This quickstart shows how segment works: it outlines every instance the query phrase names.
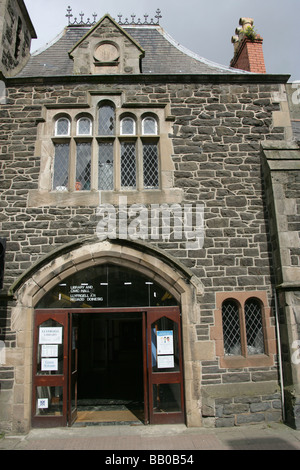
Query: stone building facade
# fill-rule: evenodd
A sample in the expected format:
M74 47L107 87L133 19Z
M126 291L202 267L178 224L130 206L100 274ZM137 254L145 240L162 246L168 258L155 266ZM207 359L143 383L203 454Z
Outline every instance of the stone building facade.
M2 363L0 367L0 424L4 432L26 432L33 425L43 426L43 418L52 418L50 403L62 403L56 414L63 416L65 425L70 423L67 408L73 392L63 389L65 396L39 395L36 389L65 387L51 381L56 373L38 375L36 350L38 315L86 314L92 312L114 315L117 306L121 312L145 313L145 323L158 306L169 319L175 318L173 310L179 308L181 337L178 343L182 360L179 378L164 377L164 381L182 383L180 419L189 426L228 426L283 420L299 429L300 400L298 355L299 333L299 146L293 135L286 92L287 75L270 75L216 65L181 48L159 25L160 13L151 21L117 22L108 15L95 22L73 21L69 10L69 25L50 47L30 57L28 48L34 32L23 1L1 0L1 10L3 55L1 66L3 93L0 109L1 200L0 205L1 239L5 252L4 278L1 293L0 332ZM112 267L147 279L165 294L146 306L132 297L125 303L118 303L117 286L111 294L115 299L103 309L104 295L95 290L94 297L71 297L75 282L100 278L104 270ZM27 37L22 66L6 61L10 51L3 33L8 30L13 11L23 27L14 33L14 41ZM146 364L143 379L144 387L152 398L159 388ZM179 229L190 216L191 240ZM106 130L100 129L101 115L108 124ZM170 215L168 227L163 216L164 209ZM65 303L65 291L57 286L70 286ZM110 223L106 217L110 210L114 213ZM172 418L172 409L165 422ZM106 235L98 231L105 227Z

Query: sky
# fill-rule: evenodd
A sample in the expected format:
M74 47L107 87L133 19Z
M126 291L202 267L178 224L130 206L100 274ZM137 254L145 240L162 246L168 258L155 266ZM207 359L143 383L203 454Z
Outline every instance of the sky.
M44 46L55 38L64 28L68 23L66 16L68 5L72 8L73 17L80 19L79 13L84 12L84 21L88 18L92 19L93 13L97 13L97 20L107 13L117 20L119 13L123 15L122 19L129 18L134 14L143 21L145 13L155 20L156 9L161 9L160 26L180 44L200 56L220 64L228 66L233 55L233 45L231 41L241 17L249 17L254 19L254 28L263 38L263 49L267 73L291 75L289 81L300 81L300 59L299 55L300 37L299 19L300 15L300 0L186 0L182 1L166 0L136 0L112 0L108 3L98 0L31 0L24 0L39 39L32 40L32 52Z

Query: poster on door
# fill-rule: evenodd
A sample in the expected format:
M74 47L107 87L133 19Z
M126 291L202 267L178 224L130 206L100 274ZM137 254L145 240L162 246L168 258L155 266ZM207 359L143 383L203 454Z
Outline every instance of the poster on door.
M62 344L62 327L40 327L39 332L39 344Z
M174 356L172 355L161 355L157 357L157 365L158 369L165 368L174 368Z
M174 354L173 334L173 330L166 330L162 331L157 331L157 354L160 355L170 355Z
M41 370L44 371L58 371L58 359L56 358L42 358L41 363Z

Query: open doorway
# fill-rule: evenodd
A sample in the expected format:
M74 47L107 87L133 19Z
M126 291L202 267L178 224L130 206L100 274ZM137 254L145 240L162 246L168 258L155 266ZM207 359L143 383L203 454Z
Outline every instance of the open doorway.
M34 427L46 427L103 423L173 424L185 422L180 311L178 307L132 308L128 309L62 310L41 309L36 311L34 333L33 382L32 405L32 423Z
M142 313L117 313L105 314L86 313L78 315L78 411L77 424L101 423L106 422L143 423L144 417L143 361L142 318Z

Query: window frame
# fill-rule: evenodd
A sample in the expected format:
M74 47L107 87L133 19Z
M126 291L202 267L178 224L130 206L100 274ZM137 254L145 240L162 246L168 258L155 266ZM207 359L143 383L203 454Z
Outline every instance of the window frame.
M76 135L80 137L89 137L93 136L93 123L92 119L88 116L81 116L77 119L76 128ZM89 133L87 133L83 134L79 132L80 121L82 121L83 120L88 120L90 124L90 126Z
M220 292L216 293L216 310L214 311L215 319L215 326L211 328L211 336L216 342L216 354L220 361L220 368L227 368L260 367L274 365L277 352L275 329L272 320L271 308L268 306L267 291L248 291L246 292ZM234 300L237 304L239 308L240 335L241 337L241 355L229 355L225 354L224 346L222 310L222 306L225 300ZM262 329L264 341L264 353L258 354L247 354L246 331L244 309L245 303L250 299L254 299L260 302L261 309Z
M157 136L158 134L158 125L157 118L152 115L147 114L142 117L142 135L145 136ZM153 133L145 132L145 121L148 120L148 119L154 121L155 128L155 132Z
M64 192L71 193L78 192L105 192L104 197L114 201L120 192L127 192L128 197L137 198L140 192L161 192L164 186L168 189L172 188L162 177L169 171L169 167L163 165L161 161L161 146L165 140L167 134L159 135L158 132L160 120L164 124L165 111L155 108L155 113L143 109L142 104L129 113L120 102L105 97L94 102L92 107L86 110L70 109L68 114L63 109L54 111L47 127L52 126L51 139L53 159L51 165L51 182L49 181L49 189L53 194L62 192L62 188L53 186L56 175L55 170L55 144L65 142L69 144L69 173L65 176L68 181L68 187L64 188ZM82 142L90 142L92 147L91 158L91 182L90 189L79 189L76 182L77 160L77 145ZM135 142L136 166L136 186L122 186L122 175L121 154L122 142ZM113 142L113 184L111 188L100 185L99 168L101 172L99 162L99 151L101 143ZM112 111L108 115L113 114L113 130L103 134L98 132L105 132L105 127L100 129L101 108L109 106ZM153 157L149 155L144 174L145 159L144 154L144 146L151 143L157 147L153 152ZM82 119L87 119L90 124L89 133L80 134L80 123ZM153 122L153 133L145 133L145 121L150 118ZM58 133L60 119L66 120L67 126L66 133L62 134ZM130 119L132 123L131 133L125 133L123 125L126 119ZM151 158L156 160L152 164ZM152 171L150 165L154 165Z
M120 136L135 136L136 134L136 129L137 125L136 124L136 120L131 116L127 116L127 115L120 118ZM128 133L124 132L123 128L123 124L125 120L129 120L132 121L133 125L133 131L132 133Z
M143 172L142 170L143 184L143 189L146 191L155 190L160 189L161 184L160 177L161 172L160 163L160 155L159 140L156 135L152 137L148 138L146 137L142 137L142 155L141 153L142 164ZM146 185L145 182L146 177L145 162L146 158L145 149L149 144L151 145L155 145L156 147L157 168L156 169L157 173L155 176L157 179L157 184L155 187L152 183L152 185Z
M120 156L119 154L120 162L119 174L120 182L120 186L122 191L133 191L137 190L139 185L138 178L138 148L137 144L136 139L120 139ZM126 148L125 149L126 144L133 146L134 150L134 154L132 158L134 162L134 176L129 177L134 179L134 185L124 185L122 181L123 181L124 177L123 168L123 159L128 158L128 156L124 154L127 153ZM128 176L125 177L128 179Z
M53 140L53 172L51 182L51 191L55 192L56 193L68 192L69 191L70 183L70 153L71 155L70 148L70 138L58 138ZM55 172L57 164L57 160L58 156L56 153L58 148L58 146L68 146L68 155L66 161L67 159L66 170L67 172L64 178L66 181L66 185L60 185L56 186L56 189L54 186L57 176ZM58 178L59 179L61 178L61 174ZM57 189L59 187L62 189Z
M263 315L262 311L263 307L259 298L253 297L249 297L242 304L235 299L231 298L225 299L222 303L222 322L223 332L224 352L224 356L228 357L239 356L247 357L260 355L265 353L265 344L264 337L263 324L262 319ZM249 351L250 346L252 346L250 341L248 341L248 336L249 331L247 326L246 309L246 304L251 301L255 301L259 305L260 313L259 311L260 319L260 327L258 331L261 331L263 338L263 351L254 354L250 354ZM239 346L240 354L231 354L226 351L225 343L224 314L223 309L225 303L230 303L235 304L237 310L238 320L238 326L239 330L235 335L239 340Z
M67 138L71 136L71 121L69 117L65 116L60 116L55 119L54 136L56 137ZM59 134L58 131L58 122L62 120L66 120L68 123L68 133L66 134Z
M99 137L104 138L111 138L116 136L116 121L117 123L116 116L116 107L114 103L112 101L108 100L103 100L98 103L96 120L97 118L97 130L95 130L95 134ZM101 119L101 110L105 108L111 108L113 116L113 129L109 132L104 133L100 133Z
M238 300L231 298L227 298L229 299L225 299L222 303L222 326L223 334L224 352L224 356L228 357L228 356L232 357L233 356L243 355L244 357L244 335L242 334L243 326L242 309L240 303L236 301ZM235 305L237 318L236 323L238 323L238 327L239 329L235 336L238 337L239 341L239 346L240 354L230 354L226 352L225 341L224 314L223 310L225 302L226 303L231 303Z

